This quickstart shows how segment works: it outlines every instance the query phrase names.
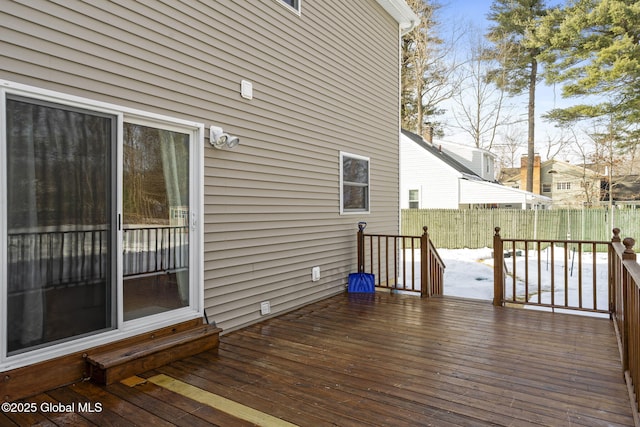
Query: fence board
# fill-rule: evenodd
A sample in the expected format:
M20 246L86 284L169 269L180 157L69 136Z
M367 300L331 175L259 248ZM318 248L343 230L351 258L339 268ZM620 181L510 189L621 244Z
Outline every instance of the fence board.
M563 209L541 210L481 209L466 210L444 209L406 209L401 212L402 222L401 234L417 236L422 235L422 226L428 226L430 237L436 247L451 249L493 247L493 230L497 225L502 229L501 234L507 238L557 240L578 240L605 241L610 238L611 230L615 227L620 228L625 236L640 236L640 210L632 209L614 209L613 213L607 209Z

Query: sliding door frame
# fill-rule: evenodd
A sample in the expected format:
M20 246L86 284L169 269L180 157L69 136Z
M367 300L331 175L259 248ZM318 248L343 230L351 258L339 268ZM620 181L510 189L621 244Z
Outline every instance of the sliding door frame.
M203 278L204 265L203 252L204 218L203 214L204 198L204 124L52 91L0 79L0 308L0 372L20 367L105 344L203 316L204 295ZM115 201L112 205L113 223L117 228L117 248L115 256L116 266L112 286L116 287L117 319L114 329L92 335L57 343L15 355L7 356L7 305L8 277L7 273L8 253L7 199L6 132L6 99L8 93L31 99L117 116L117 144L115 164L116 174L114 183L116 187ZM128 120L155 125L162 128L177 129L190 134L189 194L189 306L125 322L122 311L122 197L123 125Z

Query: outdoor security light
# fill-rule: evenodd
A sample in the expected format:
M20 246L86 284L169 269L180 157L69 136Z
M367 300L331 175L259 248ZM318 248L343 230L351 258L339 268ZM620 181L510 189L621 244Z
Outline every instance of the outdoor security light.
M229 134L223 131L222 127L210 126L210 143L214 148L221 149L225 147L229 148L233 148L239 144L240 140L238 137Z

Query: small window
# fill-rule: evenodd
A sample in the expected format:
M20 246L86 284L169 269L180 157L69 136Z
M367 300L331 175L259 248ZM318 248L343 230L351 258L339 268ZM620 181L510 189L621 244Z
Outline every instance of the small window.
M340 159L341 167L340 171L341 191L340 197L341 209L341 213L369 213L369 164L370 160L366 157L340 152Z
M571 183L569 182L558 182L557 185L557 190L570 190L571 188Z
M295 10L295 11L300 12L300 4L301 0L280 0L281 2Z
M412 209L418 209L419 207L419 190L409 190L409 208Z
M550 193L551 191L551 184L547 183L543 183L542 186L542 191L545 193Z

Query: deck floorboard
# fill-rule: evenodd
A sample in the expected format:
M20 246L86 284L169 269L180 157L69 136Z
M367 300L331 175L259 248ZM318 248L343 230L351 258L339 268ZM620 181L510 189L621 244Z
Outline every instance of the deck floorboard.
M219 349L184 359L143 374L142 379L162 375L200 389L205 394L230 401L299 426L538 426L633 426L633 420L612 322L608 319L493 306L488 302L449 297L422 298L380 292L373 295L342 294L221 336ZM150 382L143 382L131 387L121 383L106 386L84 383L64 387L24 401L99 402L103 413L33 414L28 419L62 424L66 421L80 425L135 425L244 426L261 424L244 416L243 411L231 414ZM16 423L26 419L2 413L0 425Z

